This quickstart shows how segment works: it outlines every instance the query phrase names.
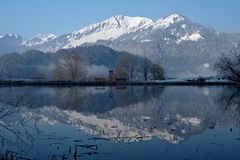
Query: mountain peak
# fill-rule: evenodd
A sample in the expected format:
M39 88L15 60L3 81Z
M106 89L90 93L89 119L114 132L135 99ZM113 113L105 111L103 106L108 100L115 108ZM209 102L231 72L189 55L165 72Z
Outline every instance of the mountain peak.
M186 17L183 16L179 14L174 13L172 14L171 14L168 16L160 19L156 21L154 28L166 28L170 26L170 25L178 22L182 22L182 21L186 20Z
M40 45L47 42L52 40L56 38L57 38L57 36L53 34L38 34L35 36L30 40L27 40L22 43L25 45L31 47L36 45Z
M116 15L112 17L109 19L113 18L117 20L121 20L125 18L127 16L121 15Z
M119 25L119 27L134 27L148 25L152 24L153 21L151 19L144 17L137 17L139 16L133 17L120 15L116 15L102 22L106 22L115 23Z
M1 35L0 38L14 38L19 39L17 38L22 38L20 35L8 33L4 35Z
M181 21L185 19L186 17L176 13L173 13L169 15L162 19L169 19L177 21Z
M56 35L52 34L38 34L32 39L36 38L45 39L53 39L57 37Z

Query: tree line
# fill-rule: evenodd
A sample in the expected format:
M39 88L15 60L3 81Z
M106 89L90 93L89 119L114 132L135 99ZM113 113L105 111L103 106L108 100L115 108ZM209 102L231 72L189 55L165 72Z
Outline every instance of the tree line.
M240 82L240 43L233 48L233 50L232 48L229 54L222 55L215 65L215 70L217 71L218 75L225 79L227 79L234 82Z
M113 70L113 80L122 79L128 81L138 81L159 80L163 80L166 76L163 68L160 63L154 63L147 58L123 52L118 52L102 46L96 46L92 47L83 47L67 50L61 50L56 53L45 53L38 51L30 51L21 54L15 53L7 54L0 57L0 79L34 79L59 80L69 80L73 81L82 80L93 80L97 75L90 76L88 72L88 66L94 64L97 66L103 64L109 66L105 67ZM220 57L215 64L214 68L218 76L225 79L236 82L240 82L240 42L230 52L220 56ZM101 78L107 79L109 77L106 76ZM108 75L107 71L105 71L107 76Z
M145 57L140 57L135 55L127 54L129 55L125 55L118 57L116 67L113 71L113 80L122 79L120 80L131 81L142 80L146 81L151 80L161 80L165 79L164 71L160 64L152 63L149 59ZM81 80L86 80L88 76L87 71L87 64L88 66L87 60L86 60L78 53L70 53L72 54L67 54L65 58L57 61L55 62L55 66L53 72L53 79L56 80L68 80L72 81ZM107 79L109 77L103 77Z
M134 55L124 55L126 56L122 56L118 59L117 64L115 71L114 78L118 78L125 79L129 81L140 80L148 81L149 80L164 80L165 78L164 70L163 69L161 65L156 63L152 63L149 59L145 57L141 57Z
M138 81L159 80L165 80L165 73L163 68L160 63L154 63L147 58L131 54L127 54L119 57L116 62L116 66L113 72L113 80L119 79L129 81ZM81 57L81 54L77 53L72 53L66 55L65 59L56 62L54 72L53 71L54 76L53 76L55 80L71 80L73 81L78 80L82 80L87 78L87 63L85 59ZM229 53L221 56L217 61L214 66L214 68L217 73L217 75L224 79L226 79L235 82L240 82L240 43L234 47Z

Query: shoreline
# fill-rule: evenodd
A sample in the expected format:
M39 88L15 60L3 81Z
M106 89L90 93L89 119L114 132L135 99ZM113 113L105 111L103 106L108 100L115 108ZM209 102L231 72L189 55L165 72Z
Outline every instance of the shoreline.
M190 81L192 82L184 81L168 81L148 82L137 81L131 82L120 82L112 81L114 82L108 81L46 81L36 80L32 81L20 80L0 80L0 86L208 86L227 85L239 85L240 87L240 83L234 82L223 82L225 81L217 82L206 82Z

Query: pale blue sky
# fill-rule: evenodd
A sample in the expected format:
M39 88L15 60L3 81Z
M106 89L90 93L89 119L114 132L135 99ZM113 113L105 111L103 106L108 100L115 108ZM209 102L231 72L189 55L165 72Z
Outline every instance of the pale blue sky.
M192 20L210 28L214 28L219 31L232 32L240 32L240 0L0 0L0 34L11 33L19 34L27 38L29 38L38 33L53 33L59 35L78 30L92 23L98 22L108 18L114 15L143 16L153 19L158 19L173 13L178 13L188 17Z

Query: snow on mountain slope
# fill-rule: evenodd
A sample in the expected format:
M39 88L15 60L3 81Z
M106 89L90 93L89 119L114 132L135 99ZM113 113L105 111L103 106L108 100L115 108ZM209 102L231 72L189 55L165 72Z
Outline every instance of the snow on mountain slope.
M23 39L20 35L8 33L4 35L1 35L0 38L1 41L6 40L13 40L22 41Z
M57 36L53 34L37 34L35 37L30 40L25 40L23 43L23 45L29 46L30 47L42 44L47 42L56 38Z
M183 41L195 41L196 42L200 40L203 40L204 38L199 32L198 30L197 32L190 35L187 33L182 37L181 37L175 42L178 44L182 42Z
M100 40L109 40L111 41L123 36L127 36L136 32L140 33L130 38L133 40L137 39L138 37L142 37L148 33L148 31L160 30L164 31L173 26L177 24L186 22L186 24L182 24L182 30L188 30L187 23L190 23L186 17L176 14L172 14L168 16L155 21L148 18L142 17L133 17L118 15L110 18L101 22L93 24L77 31L64 35L60 36L41 45L38 45L36 48L43 51L47 51L54 52L60 49L64 49L76 47L81 45L85 43L94 43ZM189 37L181 40L182 41L186 40L189 41L197 41L201 38L196 39L193 35L189 33ZM172 29L172 35L176 35L178 30L178 29L174 28L176 29ZM199 34L199 37L202 37L201 33L198 31L195 32ZM178 38L185 36L179 34ZM141 40L144 42L148 42L143 39ZM177 39L175 39L176 44ZM170 38L166 37L168 39Z
M172 14L164 18L162 18L158 20L153 24L153 28L166 28L170 26L172 24L177 22L184 21L185 18L183 16L176 14Z
M114 16L100 23L93 24L78 31L74 32L73 32L66 37L67 41L66 45L63 45L62 48L70 48L78 46L85 43L93 43L99 40L112 40L124 35L127 34L139 31L141 32L150 28L152 30L161 29L163 30L167 28L173 24L176 23L184 21L186 18L180 15L176 14L172 14L168 16L155 21L148 18L142 17L133 17L118 15L120 16ZM201 39L200 37L202 37L199 32L195 34L190 35L184 39L182 39L182 41L186 40L191 41L197 41ZM135 37L134 36L133 40L137 38ZM185 26L182 27L186 27L186 23Z
M4 34L6 35L1 35L0 38L0 55L2 54L6 54L12 52L20 52L24 50L25 50L25 46L21 44L24 42L23 36L22 38L21 36L14 34Z
M14 38L19 38L20 36L16 34L6 33L8 34L2 35L1 34L0 38L11 38L9 37Z
M79 46L85 43L94 43L100 40L113 40L125 35L128 35L132 33L139 32L139 34L130 39L134 40L147 34L148 34L148 30L152 31L161 29L160 30L164 31L179 23L188 22L186 17L176 14L172 14L168 16L155 21L151 19L144 17L134 17L124 16L120 15L114 16L101 22L90 25L84 28L74 32L57 37L53 34L40 34L29 40L24 39L18 44L22 47L28 49L35 49L47 52L53 52L57 51L61 49L71 48ZM203 39L203 37L199 31L196 31L194 35L194 33L189 33L185 35L179 34L177 28L172 28L170 37L176 35L179 37L175 41L176 43L180 43L184 41L197 41ZM188 30L188 24L182 24L181 30ZM147 39L142 39L141 42L150 42L145 40ZM4 36L0 36L0 40L3 39ZM165 37L166 40L171 38Z
M13 34L6 34L0 36L0 55L2 54L6 54L12 52L23 52L30 49L35 49L35 47L48 42L49 41L54 39L58 36L56 36L53 34L39 34L35 36L35 37L30 40L25 39L19 35Z
M93 24L78 31L74 32L73 32L66 37L68 42L63 48L70 48L75 47L87 42L95 42L98 40L106 40L118 38L118 37L131 32L134 32L140 29L144 29L147 28L152 25L153 21L150 19L142 17L132 17L124 16L118 15L120 16L114 16L100 23Z

